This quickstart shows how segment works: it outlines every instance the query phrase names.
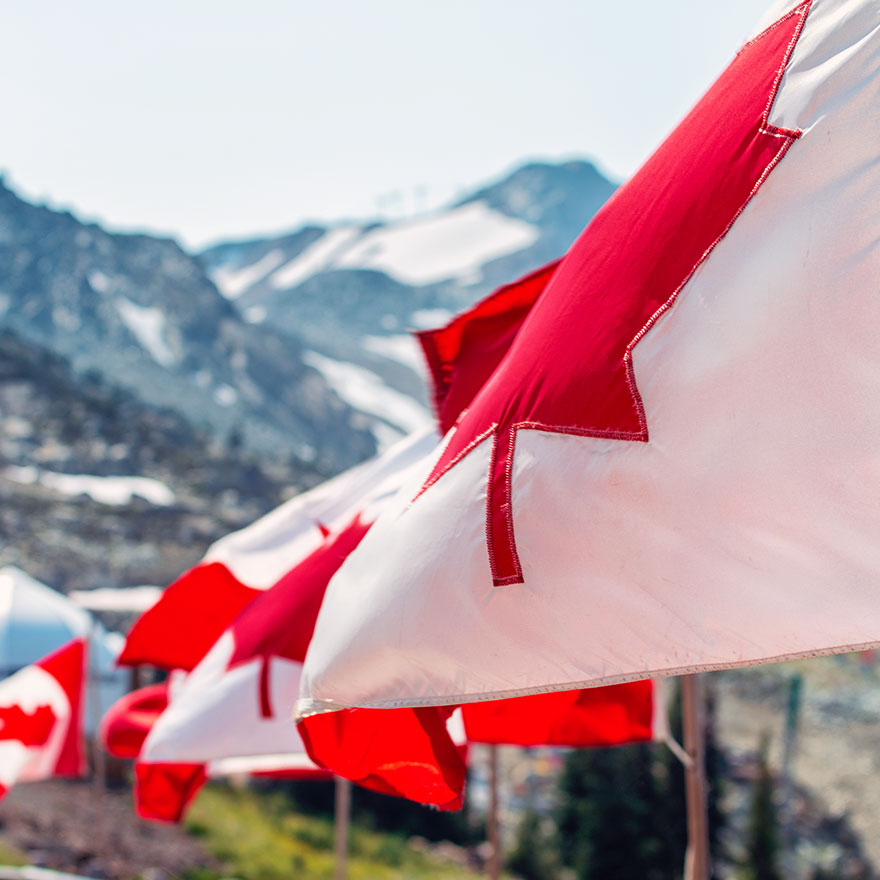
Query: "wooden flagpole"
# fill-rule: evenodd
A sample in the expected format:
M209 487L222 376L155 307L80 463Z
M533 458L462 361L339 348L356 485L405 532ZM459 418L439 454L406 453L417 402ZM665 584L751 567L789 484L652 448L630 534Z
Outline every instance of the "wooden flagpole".
M99 663L99 644L100 636L99 623L94 613L90 613L90 623L86 641L85 690L83 704L86 708L84 715L84 728L88 728L88 720L92 720L91 740L92 769L93 773L92 784L94 794L99 807L94 833L99 856L102 860L106 858L109 840L106 775L106 757L98 733L98 729L103 713L103 709L100 690L101 684L101 671Z
M335 880L345 880L347 873L348 838L351 808L351 784L350 780L337 776L335 782Z
M710 873L708 833L708 810L705 764L705 732L704 709L701 681L698 675L681 676L682 716L684 747L689 760L685 764L685 773L688 845L686 854L684 880L709 880Z
M500 876L501 857L500 836L498 813L498 745L488 745L489 761L489 799L487 819L487 830L490 847L490 852L488 866L488 873L491 880L497 880Z

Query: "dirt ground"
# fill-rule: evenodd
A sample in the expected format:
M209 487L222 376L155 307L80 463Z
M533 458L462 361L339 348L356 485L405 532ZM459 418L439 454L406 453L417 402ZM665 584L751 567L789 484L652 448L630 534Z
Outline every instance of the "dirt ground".
M89 781L52 780L15 786L0 804L0 840L23 852L31 864L93 877L115 880L140 876L147 880L179 877L188 869L217 866L195 839L186 835L182 828L139 820L133 812L131 791L127 790L97 792Z

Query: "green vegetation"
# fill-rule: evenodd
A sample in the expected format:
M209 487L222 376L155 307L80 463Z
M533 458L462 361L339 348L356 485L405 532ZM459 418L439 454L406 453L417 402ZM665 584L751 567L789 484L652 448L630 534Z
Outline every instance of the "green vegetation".
M26 855L9 842L0 838L0 865L11 866L24 866L29 863Z
M292 877L314 880L334 877L333 824L329 817L305 815L293 811L289 799L280 793L262 793L220 785L210 785L203 790L192 809L186 823L188 832L201 838L207 850L224 864L224 874L216 875L202 869L188 873L184 880L213 880L220 876L233 876L242 880L288 880ZM417 848L403 835L378 832L353 826L350 833L348 872L349 880L455 880L482 876L458 864L443 860Z
M780 850L779 830L774 797L774 780L767 760L768 740L766 734L762 741L759 754L758 776L753 789L749 815L748 834L746 848L745 876L751 880L782 880L778 865Z
M537 829L523 829L531 834L528 848L533 851L527 864L529 880L550 880L557 872L541 865L554 855L573 871L578 880L675 880L681 876L686 846L684 771L679 761L666 747L655 743L602 749L574 749L569 752L558 784L556 818L558 837L555 847L535 834ZM720 833L723 823L721 804L722 784L727 772L726 763L715 737L715 700L710 678L706 677L706 754L710 844L713 859L717 861L721 851ZM681 695L677 691L669 712L672 734L681 742Z

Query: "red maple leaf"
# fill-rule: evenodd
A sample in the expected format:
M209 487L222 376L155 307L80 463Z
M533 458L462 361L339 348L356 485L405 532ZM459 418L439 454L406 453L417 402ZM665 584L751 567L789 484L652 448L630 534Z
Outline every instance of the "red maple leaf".
M491 437L493 445L488 479L487 540L494 585L506 585L524 581L513 532L511 473L517 432L522 429L641 442L648 441L648 426L632 368L632 349L674 303L679 292L725 234L801 132L771 126L767 120L782 76L810 8L807 0L744 46L717 82L630 182L616 192L579 237L524 322L505 358L461 417L448 444L422 488L423 493L476 447Z
M349 525L336 535L328 535L318 548L293 568L270 589L257 596L242 612L231 626L235 647L228 664L229 670L259 657L261 661L260 680L260 704L262 717L273 717L270 698L269 678L270 658L275 656L302 663L311 638L326 588L331 578L367 532L371 524L362 522L357 516Z
M14 740L22 743L27 747L43 746L48 740L56 721L56 717L50 705L40 705L31 713L25 712L19 704L0 707L0 740Z

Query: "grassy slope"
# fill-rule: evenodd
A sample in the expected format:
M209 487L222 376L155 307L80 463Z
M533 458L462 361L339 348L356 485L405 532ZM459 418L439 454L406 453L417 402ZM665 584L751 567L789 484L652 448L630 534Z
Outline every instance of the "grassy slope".
M285 797L210 785L200 795L190 812L187 822L187 831L201 838L207 850L223 862L229 875L246 880L288 880L293 877L309 880L334 877L333 842L333 824L327 818L308 816L291 812ZM349 880L454 880L464 880L481 876L454 863L442 861L410 846L403 836L362 830L355 827L351 830L348 871ZM188 880L212 880L214 873L192 872Z

